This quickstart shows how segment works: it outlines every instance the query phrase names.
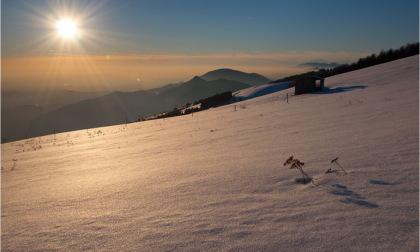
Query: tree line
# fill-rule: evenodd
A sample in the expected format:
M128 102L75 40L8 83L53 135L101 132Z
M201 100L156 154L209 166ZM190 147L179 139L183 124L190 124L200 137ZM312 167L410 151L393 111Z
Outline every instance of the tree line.
M348 72L361 69L372 66L408 57L420 54L419 53L419 42L416 43L410 43L397 49L382 50L379 54L373 54L363 58L360 58L358 61L351 64L345 64L329 69L321 69L318 71L313 71L301 74L291 76L271 82L273 83L290 81L294 81L298 79L315 75L322 77L327 77ZM291 84L290 87L294 87L294 84Z
M419 53L419 43L414 43L412 44L408 44L397 49L390 49L386 51L382 50L379 54L373 54L364 58L360 58L357 62L350 64L341 65L336 67L332 69L332 75L334 75L352 71L372 66L392 61L420 54Z
M232 98L232 91L225 91L227 92L219 93L217 94L207 98L201 99L193 103L193 105L196 105L201 104L200 106L190 107L191 104L187 103L184 108L180 109L176 107L172 110L168 112L160 114L154 117L153 119L165 118L170 117L183 115L190 114L196 112L223 105L229 102Z

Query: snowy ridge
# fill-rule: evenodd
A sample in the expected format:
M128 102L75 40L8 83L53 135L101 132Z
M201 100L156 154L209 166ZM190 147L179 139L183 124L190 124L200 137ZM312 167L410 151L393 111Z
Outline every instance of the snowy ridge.
M281 83L265 84L251 87L241 90L234 92L233 92L232 96L233 96L232 100L235 101L241 101L251 99L276 92L286 89L292 82L279 82Z
M121 251L331 251L419 251L419 132L419 57L416 56L325 79L326 91L291 97L288 105L282 98L289 91L285 90L240 102L236 112L232 104L189 115L117 126L76 131L2 144L2 213L2 251L47 250L72 251L88 250ZM282 165L292 155L305 163L303 169L317 185L296 183L294 179L302 177L299 171ZM336 158L348 174L331 161Z

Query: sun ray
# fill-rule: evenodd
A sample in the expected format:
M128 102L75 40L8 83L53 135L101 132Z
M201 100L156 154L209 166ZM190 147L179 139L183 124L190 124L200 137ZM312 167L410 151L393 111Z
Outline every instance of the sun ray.
M16 10L24 17L20 23L28 27L33 27L34 36L29 40L23 40L15 45L10 55L22 57L23 55L39 62L45 62L39 64L44 70L40 76L39 83L33 83L33 89L43 89L49 91L64 88L64 84L73 80L77 80L76 86L83 90L96 91L113 90L109 76L110 72L104 71L103 65L98 62L97 58L113 54L121 49L127 50L128 46L121 46L121 38L128 35L120 32L105 30L97 25L100 20L111 14L114 10L103 8L105 1L79 1L46 1L47 5L41 8L28 1L23 3L32 11ZM26 48L32 48L29 52Z
M104 86L108 88L108 81L92 59L89 58L95 55L105 47L104 43L107 32L93 29L91 25L96 22L104 15L109 14L110 10L103 12L104 1L48 1L48 8L42 8L37 7L30 2L25 2L26 6L34 12L25 12L19 10L24 18L25 25L31 26L40 31L39 35L31 40L20 43L15 46L14 51L24 53L28 47L36 48L30 52L32 57L39 60L49 58L48 71L45 71L42 78L42 85L48 89L53 90L64 86L63 79L70 81L76 75L82 75L84 79L93 83L103 83L93 88L100 90ZM81 59L76 65L74 62L74 57Z

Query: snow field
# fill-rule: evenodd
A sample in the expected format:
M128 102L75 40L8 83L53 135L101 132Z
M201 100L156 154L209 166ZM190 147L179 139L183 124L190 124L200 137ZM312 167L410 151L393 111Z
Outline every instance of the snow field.
M245 89L234 92L233 93L233 100L236 101L240 101L254 98L276 92L286 89L289 85L293 83L294 82L291 81L287 82L282 82L278 83L266 84L255 86L250 87Z
M318 93L289 97L289 105L283 99L291 90L284 90L238 103L184 116L151 121L64 133L10 143L2 144L2 251L29 250L48 250L71 251L79 250L208 251L418 251L419 247L419 172L418 168L419 146L419 93L418 56L416 56L357 71L327 78L325 82L326 90ZM302 176L298 171L282 164L292 155L305 163L304 170L312 177L315 184L299 184L294 181ZM336 157L348 174L330 161ZM331 167L332 173L325 173Z

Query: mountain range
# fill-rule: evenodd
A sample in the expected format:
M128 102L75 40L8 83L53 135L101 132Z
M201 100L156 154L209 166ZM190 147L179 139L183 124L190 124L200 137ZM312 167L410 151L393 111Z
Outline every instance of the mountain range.
M254 73L250 74L230 69L219 69L200 76L196 76L189 81L176 84L169 84L159 88L129 92L122 92L118 91L97 97L92 94L79 93L80 100L76 98L78 92L72 92L73 98L63 102L62 106L57 108L57 104L52 107L42 107L37 104L27 104L15 107L7 106L2 109L2 140L12 141L22 139L26 137L34 137L48 134L119 124L131 122L179 107L216 94L227 91L237 91L258 84L264 84L271 81L265 77ZM51 94L50 100L54 100L57 93Z

